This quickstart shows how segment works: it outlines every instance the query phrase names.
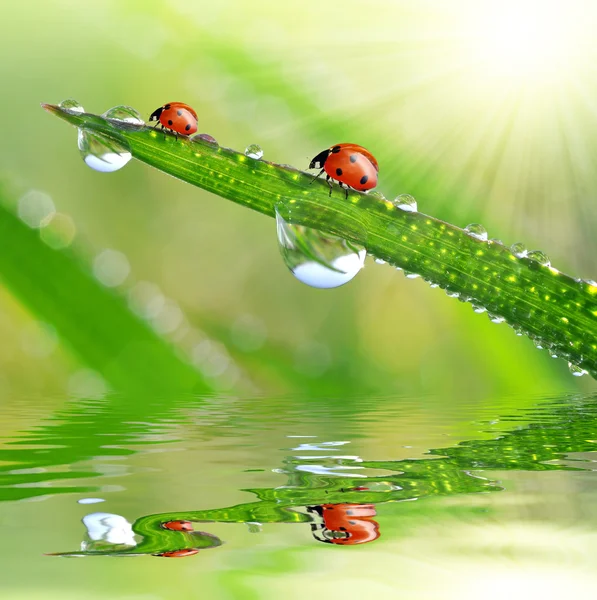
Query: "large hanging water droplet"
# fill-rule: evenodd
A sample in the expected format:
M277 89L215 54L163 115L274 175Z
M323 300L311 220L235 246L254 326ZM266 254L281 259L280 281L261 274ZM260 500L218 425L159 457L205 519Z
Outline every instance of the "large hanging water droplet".
M262 158L264 154L263 150L259 145L255 144L251 144L246 147L244 154L248 157L258 160Z
M59 107L73 113L81 113L85 112L83 106L77 101L73 99L66 99L59 104Z
M527 258L539 263L543 266L550 266L550 261L547 255L541 251L537 250L534 250L527 253Z
M199 133L201 134L196 134L190 138L192 142L208 143L206 144L216 145L217 147L218 143L217 140L212 136L208 134L204 133Z
M416 212L418 209L417 201L412 195L406 194L402 194L393 199L393 204L398 208L406 212Z
M145 125L143 118L137 110L128 106L120 105L109 109L102 116L105 118L131 124L141 125Z
M300 281L312 287L325 289L338 287L347 283L354 278L364 265L366 250L331 234L324 234L317 230L288 222L289 212L282 207L276 207L276 213L277 233L280 251L286 264L295 277Z
M483 241L487 241L488 237L486 229L480 224L476 223L473 223L466 226L464 230L469 235Z
M570 371L573 376L577 376L578 377L586 375L588 372L584 369L570 362L569 361L568 366Z
M96 132L92 132L84 129L78 129L78 146L84 161L88 166L97 171L102 172L113 172L122 168L131 160L132 156L129 149L122 144L110 138Z
M526 257L528 253L528 251L526 247L523 243L519 242L512 244L510 248L511 253L517 257L520 258Z

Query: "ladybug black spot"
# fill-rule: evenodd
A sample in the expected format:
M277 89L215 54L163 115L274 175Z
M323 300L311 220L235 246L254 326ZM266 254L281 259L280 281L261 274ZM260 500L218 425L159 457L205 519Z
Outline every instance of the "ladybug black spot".
M185 127L185 131L189 131L191 128L191 124L187 124Z
M178 116L182 116L183 112L180 108L178 111L177 109L177 114Z
M173 125L173 121L172 120L168 120L168 125L172 126Z
M338 176L342 176L343 172L341 168L337 168L336 171L336 175Z
M358 159L358 158L357 154L354 154L350 155L349 159L351 163L355 163Z
M336 153L340 152L341 148L340 146L334 146L331 151L332 153Z
M171 106L172 105L168 104L164 106L165 111L166 110L169 110Z
M360 180L360 184L366 184L369 178L367 175L364 175Z

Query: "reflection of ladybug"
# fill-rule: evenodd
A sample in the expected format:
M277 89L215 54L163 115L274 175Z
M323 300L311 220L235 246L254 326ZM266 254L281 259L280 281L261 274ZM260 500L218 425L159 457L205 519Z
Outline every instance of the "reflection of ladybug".
M319 541L339 545L352 545L361 544L373 541L380 537L379 524L372 518L377 514L373 504L357 504L343 503L341 504L326 504L307 508L309 512L316 513L323 519L323 523L313 523L311 526L313 537Z
M365 191L373 188L377 185L379 168L377 161L369 151L359 145L347 143L341 143L324 150L312 159L309 169L317 168L322 169L316 178L325 171L327 181L330 187L330 196L332 191L332 186L330 179L336 180L341 188L345 186L361 191ZM345 189L346 198L349 190Z
M191 556L192 555L198 554L199 550L198 549L188 548L190 549L185 549L170 551L159 553L153 554L153 556L174 558Z
M161 527L165 529L173 531L192 532L194 527L190 521L180 520L174 520L170 521L161 523Z

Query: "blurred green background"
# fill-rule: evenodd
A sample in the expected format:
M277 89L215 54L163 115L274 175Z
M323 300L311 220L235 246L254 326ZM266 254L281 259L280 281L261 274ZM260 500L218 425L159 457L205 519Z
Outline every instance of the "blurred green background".
M190 103L199 113L199 131L213 135L222 145L240 149L253 142L262 145L266 159L306 168L311 157L336 142L351 141L369 148L380 162L380 190L388 196L411 192L418 200L420 210L456 224L483 222L490 236L544 250L558 268L575 276L595 277L597 171L593 164L597 127L593 101L597 79L594 67L597 9L589 0L560 3L451 1L344 1L275 3L266 0L202 2L188 0L84 3L62 0L45 3L33 0L7 5L0 27L3 134L0 173L16 199L34 189L49 195L75 236L66 252L93 276L98 274L98 256L116 257L123 272L108 289L162 338L176 360L195 369L211 388L253 394L371 392L481 396L513 392L517 394L595 389L592 380L571 377L565 364L535 349L532 343L428 286L369 260L363 272L346 287L328 291L308 288L291 277L278 253L274 222L132 161L123 171L103 175L87 168L78 154L75 131L40 110L39 103L75 98L90 112L101 113L118 103L133 106L147 117L156 107L173 100ZM106 390L110 382L99 361L93 364L59 325L32 308L35 301L6 287L0 290L0 392L89 395ZM68 297L68 282L41 264L41 268ZM78 324L72 306L65 302L63 318ZM4 252L18 260L18 248L5 247ZM99 310L96 326L109 321Z

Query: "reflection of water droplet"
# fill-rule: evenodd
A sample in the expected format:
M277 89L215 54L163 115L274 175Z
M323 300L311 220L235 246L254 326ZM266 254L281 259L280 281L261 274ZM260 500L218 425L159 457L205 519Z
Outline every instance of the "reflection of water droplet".
M393 199L393 204L398 208L404 211L409 212L416 212L418 208L416 199L412 195L406 194L402 194Z
M73 113L83 113L84 109L82 105L77 101L73 99L66 99L59 104L59 107Z
M196 134L191 137L191 141L196 142L202 142L215 145L219 145L217 141L214 137L210 135L205 133L200 133L202 134Z
M523 243L519 242L513 244L510 248L510 250L512 254L520 258L526 257L528 253L528 251L526 247Z
M102 172L113 172L122 168L131 160L132 156L129 149L121 144L101 134L83 129L78 129L78 146L83 159L88 166L97 171Z
M464 230L471 236L483 241L487 241L488 237L487 231L485 229L481 224L473 223L466 226Z
M100 503L105 502L105 499L99 498L82 498L77 501L78 504L83 504L81 505Z
M30 190L21 197L18 202L17 213L20 219L31 228L40 228L47 224L56 211L53 201L49 195L37 190Z
M539 263L543 266L550 266L550 261L547 255L541 251L537 250L534 250L527 253L527 258Z
M245 523L248 527L250 533L260 533L262 530L262 524L258 522L252 522L250 521Z
M123 283L130 273L130 265L125 255L120 252L110 249L106 249L96 256L93 265L93 271L94 275L101 283L107 287L115 287Z
M262 158L264 153L262 149L259 145L255 144L251 144L247 146L244 153L247 157L252 158L257 160Z
M586 370L570 362L569 361L568 366L570 371L573 376L577 376L578 377L583 376L587 374Z
M50 247L56 250L63 249L71 245L76 233L76 227L71 217L67 215L59 213L56 213L51 217L43 222L47 223L40 231L40 239Z
M365 249L356 246L338 237L328 234L323 234L317 230L299 225L294 225L286 221L280 213L280 209L276 207L277 232L280 251L287 266L298 280L312 287L325 289L338 287L347 283L363 268L366 255Z
M105 118L132 124L145 125L143 118L137 110L128 106L121 105L108 109L102 116Z

